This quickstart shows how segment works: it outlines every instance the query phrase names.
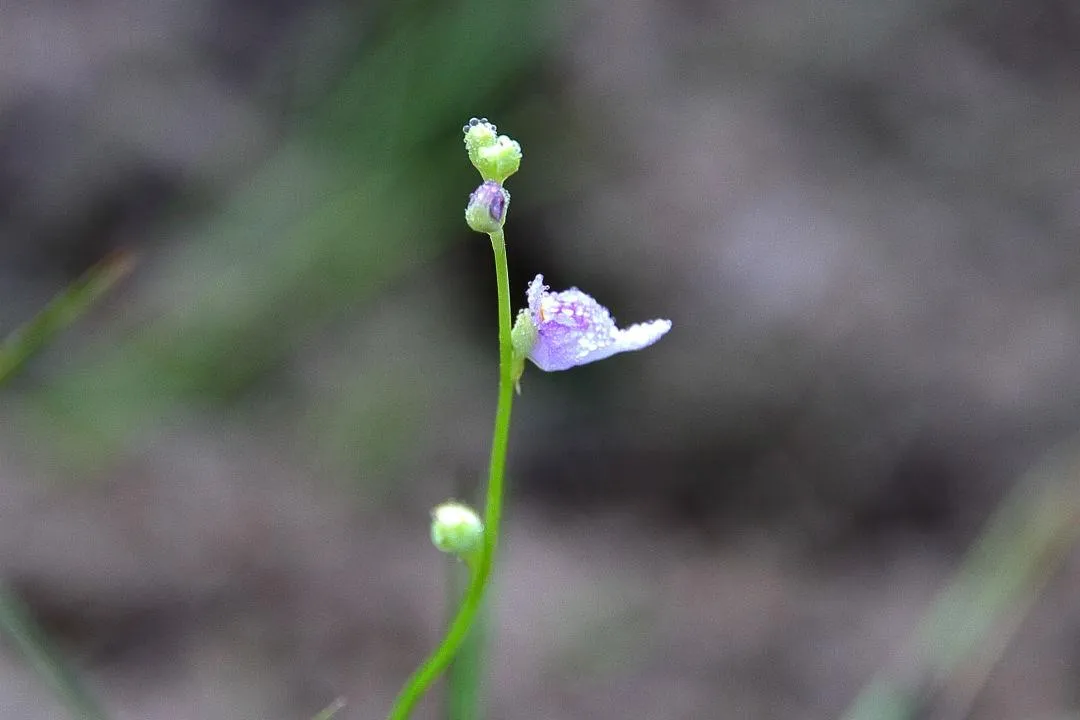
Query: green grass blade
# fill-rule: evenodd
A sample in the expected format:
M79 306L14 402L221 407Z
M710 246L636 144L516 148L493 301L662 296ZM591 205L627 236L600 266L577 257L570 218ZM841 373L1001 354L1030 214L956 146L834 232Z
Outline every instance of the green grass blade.
M54 694L68 709L72 717L82 720L106 720L107 716L93 696L85 689L71 670L50 649L44 634L21 601L6 587L0 585L0 632L8 636L38 676L45 681Z
M1020 625L1022 618L1080 538L1080 454L1074 450L1039 466L1018 481L966 555L957 573L931 605L911 640L908 654L914 664L902 676L882 670L863 690L844 716L845 720L906 720L920 715L925 702L970 708L981 686ZM967 716L966 712L949 716Z
M9 380L27 361L31 356L82 315L106 292L130 271L131 264L129 256L114 256L97 265L59 294L29 322L11 334L0 343L0 385ZM85 720L103 720L107 717L99 704L55 653L51 652L44 634L20 600L6 587L0 586L0 632L9 637L31 667L46 683L55 695L69 710L73 717Z
M131 257L127 255L115 255L94 266L73 283L62 291L25 325L13 332L0 343L0 386L12 377L27 361L35 353L47 344L50 340L84 314L103 295L128 274L132 266Z

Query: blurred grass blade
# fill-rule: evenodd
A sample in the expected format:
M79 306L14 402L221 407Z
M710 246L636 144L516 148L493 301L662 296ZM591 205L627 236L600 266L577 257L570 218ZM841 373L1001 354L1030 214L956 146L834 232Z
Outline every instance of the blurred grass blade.
M80 317L105 293L130 272L133 263L130 254L118 254L109 257L93 267L59 294L29 322L12 333L0 343L0 386L20 369L28 359L52 338Z
M31 356L57 334L81 316L105 293L131 270L130 256L118 254L95 266L57 296L28 323L8 336L0 345L0 385L11 378ZM14 594L5 587L0 586L0 631L9 637L31 666L76 719L103 720L107 717L100 706L56 656L50 652L44 634L37 626L30 614Z
M238 185L222 187L224 198L197 237L177 244L134 305L134 319L127 332L114 334L44 386L23 394L10 414L32 439L30 454L46 447L44 462L64 477L85 477L180 406L229 404L251 392L298 353L305 354L345 317L353 318L391 284L443 253L461 234L461 196L451 167L463 178L470 172L455 137L464 119L509 93L537 65L556 16L548 5L466 2L391 5L377 29L357 25L361 42L323 100L298 113L277 148ZM340 392L329 407L314 409L306 422L320 423L324 417L353 417L355 399ZM338 430L319 450L353 462L355 439ZM476 52L475 38L484 38L484 52Z
M965 717L957 708L969 707L1035 599L1080 539L1080 454L1074 450L1044 463L1019 480L967 554L954 578L940 593L920 623L908 649L911 666L904 673L882 671L862 691L844 717L848 720L901 720L920 716L927 702L952 708L950 716Z
M106 720L107 716L99 704L80 683L76 677L49 648L44 635L24 605L7 587L0 585L0 632L8 636L36 673L47 683L54 694L68 709L73 717L83 720Z
M313 717L312 720L329 720L339 711L344 708L346 703L343 698L339 698L330 705Z

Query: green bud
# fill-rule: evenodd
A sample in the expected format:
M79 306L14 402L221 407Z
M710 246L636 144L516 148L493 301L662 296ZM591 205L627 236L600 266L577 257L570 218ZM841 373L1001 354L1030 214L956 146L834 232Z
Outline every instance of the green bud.
M493 181L486 181L477 188L470 196L465 213L465 219L470 228L478 232L491 234L500 230L504 224L511 195L501 185Z
M473 118L463 128L465 136L465 145L470 161L479 172L485 181L494 181L501 184L519 169L522 156L520 144L505 135L496 135L496 126L485 119Z
M525 361L534 347L537 337L537 329L527 309L521 309L518 314L511 331L511 342L513 350L512 378L520 395L520 379L525 369Z
M432 542L440 551L460 555L465 555L478 551L482 544L484 528L482 520L470 507L450 500L438 506L432 511L431 536Z

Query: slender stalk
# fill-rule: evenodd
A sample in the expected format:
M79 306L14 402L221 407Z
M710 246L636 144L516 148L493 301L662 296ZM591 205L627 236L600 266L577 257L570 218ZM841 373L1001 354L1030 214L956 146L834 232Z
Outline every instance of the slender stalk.
M485 600L462 645L455 656L446 673L445 700L446 707L445 720L482 720L482 689L484 677L484 654L489 603ZM471 576L471 569L457 558L448 556L446 560L448 568L447 576L448 598L447 606L449 622L460 603Z
M391 709L387 720L406 720L417 702L437 678L445 671L466 638L482 606L485 592L489 583L499 536L504 492L504 479L514 387L513 378L513 350L511 342L511 310L507 262L504 235L501 230L490 235L494 254L497 281L500 367L497 407L490 458L484 521L485 527L482 548L460 607L442 641L419 668L409 677Z

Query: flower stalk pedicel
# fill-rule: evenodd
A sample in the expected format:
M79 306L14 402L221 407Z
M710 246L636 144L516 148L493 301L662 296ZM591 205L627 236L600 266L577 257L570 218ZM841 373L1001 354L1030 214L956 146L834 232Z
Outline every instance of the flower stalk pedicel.
M389 720L406 720L419 699L450 665L478 618L491 574L499 538L504 492L504 479L512 403L527 358L544 371L563 370L651 345L672 328L670 320L655 320L619 330L607 309L590 296L575 288L551 294L538 274L527 291L528 307L520 312L513 327L504 231L510 196L502 184L519 169L522 155L519 143L504 135L496 135L496 126L484 119L473 118L463 127L465 147L470 160L484 181L471 195L464 215L470 228L489 235L494 255L498 298L499 384L483 521L466 506L448 502L433 511L432 540L442 550L456 553L465 558L471 575L459 608L439 645L406 682L389 713Z

